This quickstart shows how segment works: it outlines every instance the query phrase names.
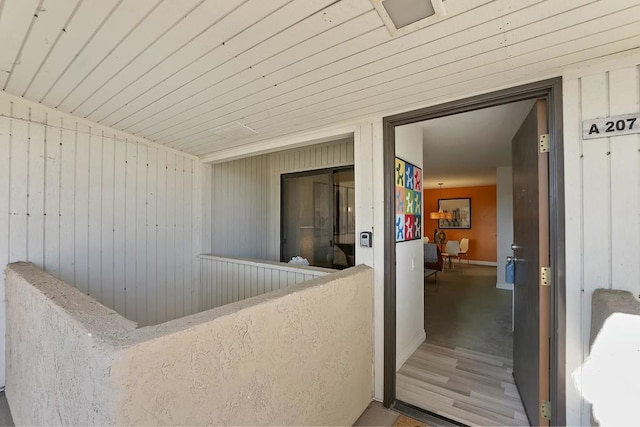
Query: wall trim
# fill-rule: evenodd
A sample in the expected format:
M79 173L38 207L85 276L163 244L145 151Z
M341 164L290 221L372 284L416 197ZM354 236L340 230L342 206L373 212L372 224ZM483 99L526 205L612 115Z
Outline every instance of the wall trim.
M224 150L219 151L209 155L200 157L203 163L219 163L239 159L245 157L250 157L279 151L304 147L353 137L357 127L355 124L350 126L336 127L319 131L303 133L287 138L280 137L253 144L239 146Z
M422 330L420 334L417 335L414 339L405 349L401 351L397 358L396 367L396 373L410 357L420 346L426 339L426 331Z

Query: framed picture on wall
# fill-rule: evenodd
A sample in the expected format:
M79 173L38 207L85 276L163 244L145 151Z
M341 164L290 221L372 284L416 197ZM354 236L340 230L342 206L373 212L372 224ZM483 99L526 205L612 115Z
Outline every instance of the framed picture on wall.
M422 173L421 168L408 162L396 157L395 160L395 209L396 217L395 228L396 242L401 242L422 239Z
M438 208L447 213L451 213L452 216L450 220L444 219L438 220L438 227L441 229L471 229L471 198L457 198L455 199L438 199Z

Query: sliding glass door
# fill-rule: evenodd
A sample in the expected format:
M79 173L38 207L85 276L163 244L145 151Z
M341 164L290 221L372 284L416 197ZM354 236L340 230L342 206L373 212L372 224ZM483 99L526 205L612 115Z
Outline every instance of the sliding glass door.
M342 169L331 169L283 175L281 190L281 261L286 262L295 257L305 258L311 265L332 268L345 268L355 263L354 250L355 218L354 205L353 167L348 170Z

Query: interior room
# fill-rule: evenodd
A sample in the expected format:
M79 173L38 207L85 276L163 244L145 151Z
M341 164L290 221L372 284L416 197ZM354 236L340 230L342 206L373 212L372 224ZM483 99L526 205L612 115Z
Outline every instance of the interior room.
M472 425L508 425L528 423L513 377L513 291L505 276L506 257L510 255L513 237L512 176L511 141L536 101L529 100L438 118L396 128L396 163L403 162L421 170L422 186L422 234L401 240L396 235L397 271L397 356L396 393L400 401L454 421ZM396 197L396 216L400 213L398 191ZM417 260L424 259L422 268Z

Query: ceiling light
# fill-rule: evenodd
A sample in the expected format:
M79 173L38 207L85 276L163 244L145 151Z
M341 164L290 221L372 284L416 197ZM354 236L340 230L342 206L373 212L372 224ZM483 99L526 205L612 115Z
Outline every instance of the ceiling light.
M443 212L441 206L437 212L431 212L430 215L430 219L445 220L443 219L450 220L451 220L453 216L451 212ZM443 183L437 183L440 187L440 200L442 197L442 187Z
M444 7L441 0L371 0L371 1L392 36L402 33L410 32L423 27L440 17L445 15Z

